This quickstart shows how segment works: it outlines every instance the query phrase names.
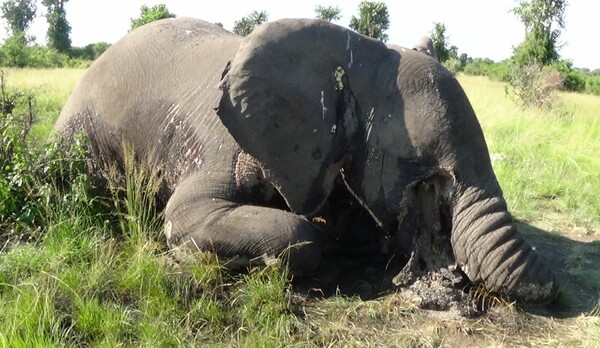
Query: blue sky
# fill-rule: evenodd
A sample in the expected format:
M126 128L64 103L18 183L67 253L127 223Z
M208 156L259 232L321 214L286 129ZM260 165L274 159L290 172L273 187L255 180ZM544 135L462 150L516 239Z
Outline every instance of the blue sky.
M389 42L403 46L412 46L418 38L429 33L433 27L433 22L443 22L446 26L450 44L473 57L490 58L497 61L510 57L512 49L522 41L525 28L509 10L519 3L515 0L419 0L415 1L385 0L390 13ZM151 6L160 3L166 4L170 11L180 16L189 16L222 23L226 29L231 30L234 22L254 10L267 10L270 20L289 17L314 17L315 5L337 6L342 9L342 19L336 23L347 27L352 15L356 15L360 0L300 0L294 1L272 0L239 1L157 0L70 0L66 5L68 19L72 27L71 37L74 45L81 46L98 41L114 42L126 34L130 24L130 18L138 16L140 7L144 4ZM571 0L566 10L566 29L560 39L564 45L559 52L563 58L573 60L575 67L600 68L600 47L590 45L599 40L600 30L596 24L600 10L600 0ZM45 42L46 19L39 15L30 32L41 43ZM45 9L39 5L40 11Z

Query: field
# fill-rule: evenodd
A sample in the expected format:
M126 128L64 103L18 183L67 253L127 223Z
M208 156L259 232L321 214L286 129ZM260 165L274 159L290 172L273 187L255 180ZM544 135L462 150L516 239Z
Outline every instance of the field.
M566 346L595 347L600 345L600 269L600 177L600 97L566 93L560 94L558 103L552 111L521 110L505 94L503 85L483 77L458 76L482 124L495 169L511 210L525 238L546 258L563 284L557 302L545 308L523 308L491 298L482 298L488 312L475 318L456 318L450 313L421 310L400 292L390 292L366 301L347 291L323 298L305 296L287 276L284 268L277 264L245 274L232 274L221 268L214 256L206 254L188 255L166 251L159 214L155 215L149 195L158 188L146 171L131 164L122 187L113 187L110 193L96 195L83 174L75 175L70 190L62 191L43 177L32 179L31 190L43 192L36 204L41 222L0 224L0 312L0 346L197 346L381 346ZM30 135L32 147L42 147L65 100L85 70L6 70L4 76L8 86L30 91L36 95L36 122ZM9 240L17 231L29 237L27 242Z

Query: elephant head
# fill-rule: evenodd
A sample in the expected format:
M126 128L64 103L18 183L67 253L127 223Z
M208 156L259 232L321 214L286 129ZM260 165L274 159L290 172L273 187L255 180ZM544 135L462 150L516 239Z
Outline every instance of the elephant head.
M258 161L266 176L279 191L293 212L306 215L314 213L327 197L340 171L348 187L382 227L394 233L406 233L397 227L406 228L408 199L407 190L435 177L437 199L427 199L440 205L441 214L423 214L444 219L440 233L449 233L455 262L473 282L484 284L488 288L527 302L548 302L556 296L557 285L552 274L535 253L520 237L509 213L490 163L486 142L474 112L464 92L454 77L433 58L410 49L387 46L383 43L323 21L287 19L269 23L257 29L245 39L225 73L220 86L223 93L218 110L219 117L239 144Z
M419 40L412 49L429 55L432 57L437 59L437 55L434 47L431 38L427 36L422 36Z

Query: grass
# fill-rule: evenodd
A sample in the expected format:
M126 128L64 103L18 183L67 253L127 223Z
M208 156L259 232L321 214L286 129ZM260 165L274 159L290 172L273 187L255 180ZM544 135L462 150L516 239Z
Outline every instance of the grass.
M43 218L27 232L32 237L28 243L16 243L0 252L0 346L22 347L41 346L238 346L250 347L399 346L429 347L452 346L569 346L596 347L600 341L600 302L584 311L572 311L563 319L522 312L510 304L496 304L485 316L474 319L458 319L448 313L421 311L401 293L394 293L369 301L340 294L326 299L312 299L293 291L284 267L276 264L244 274L234 274L223 269L213 254L168 250L162 233L161 218L153 209L152 198L157 189L156 172L127 161L126 175L118 177L108 194L95 195L86 176L77 174L68 189L42 176L32 186L46 192L37 204ZM596 155L600 146L600 129L595 111L600 109L600 98L573 94L561 94L559 108L551 112L523 111L506 98L501 84L477 77L460 76L459 80L467 92L481 122L494 162L494 167L513 214L528 225L526 232L536 227L553 231L553 239L547 243L564 243L559 252L567 254L561 270L575 287L561 296L575 298L600 292L600 275L595 266L600 260L599 243L565 242L578 230L591 240L597 240L600 221L598 198L600 159ZM70 91L84 70L8 70L5 75L10 85L33 90L38 97L38 121L41 125L31 137L45 139ZM0 224L0 236L10 227Z
M483 128L490 152L495 160L494 169L511 209L517 218L535 223L544 228L553 230L566 226L593 231L600 230L600 205L597 201L600 191L600 160L597 155L600 150L600 119L596 113L600 108L600 97L567 93L560 94L559 106L553 111L523 110L503 95L500 85L483 77L464 77L459 79L471 101Z
M32 133L34 139L45 139L50 132L63 106L71 92L83 75L86 69L37 69L25 68L23 69L4 69L4 76L8 86L22 90L36 95L36 114L38 118Z

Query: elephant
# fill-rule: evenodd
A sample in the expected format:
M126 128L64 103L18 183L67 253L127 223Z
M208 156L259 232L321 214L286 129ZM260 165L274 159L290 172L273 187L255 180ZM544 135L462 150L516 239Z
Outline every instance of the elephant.
M483 132L465 94L456 79L433 58L416 51L386 44L324 21L305 19L284 19L264 24L243 39L215 25L196 19L178 17L154 22L136 29L114 44L90 67L65 104L54 129L67 142L78 132L85 132L90 140L92 161L101 165L123 162L123 142L133 148L137 159L151 166L160 166L163 172L164 232L169 248L212 251L224 259L235 259L242 265L267 261L273 257L284 257L293 275L308 275L318 267L324 244L322 232L313 220L325 207L333 189L347 191L380 227L407 250L414 250L418 231L429 228L449 241L449 264L442 265L462 271L472 282L522 302L547 303L556 298L558 285L551 271L518 233L492 168Z
M427 54L436 59L437 59L437 55L434 47L433 42L430 37L426 36L424 36L419 39L419 41L414 45L413 50L415 50Z

